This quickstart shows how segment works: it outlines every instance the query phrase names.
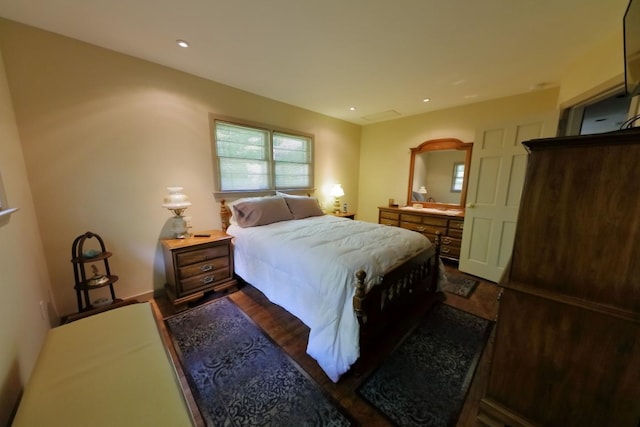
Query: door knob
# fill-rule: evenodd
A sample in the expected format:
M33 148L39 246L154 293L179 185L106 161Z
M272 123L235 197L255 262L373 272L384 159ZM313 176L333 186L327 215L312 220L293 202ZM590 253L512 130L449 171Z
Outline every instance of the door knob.
M473 208L475 207L475 203L469 203L465 206L468 208Z

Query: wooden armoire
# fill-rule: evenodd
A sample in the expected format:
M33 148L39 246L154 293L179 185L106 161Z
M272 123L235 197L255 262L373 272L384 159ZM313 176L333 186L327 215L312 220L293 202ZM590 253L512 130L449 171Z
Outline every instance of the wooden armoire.
M489 426L597 426L640 427L640 128L596 135L535 140L523 143L530 150L511 261L500 283L504 290L501 298L488 384L478 412L478 424Z

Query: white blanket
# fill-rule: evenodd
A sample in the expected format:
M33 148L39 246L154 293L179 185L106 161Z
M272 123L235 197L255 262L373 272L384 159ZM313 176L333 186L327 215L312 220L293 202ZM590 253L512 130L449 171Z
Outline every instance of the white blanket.
M404 229L325 215L326 216L279 222L264 226L245 228L233 225L226 232L234 237L234 256L235 272L246 281L260 290L273 302L281 306L304 322L310 329L307 351L319 364L332 381L337 382L341 374L347 371L359 356L359 326L351 302L355 291L355 273L359 270L366 271L368 288L378 281L382 275L398 263L411 257L431 246L430 241L421 234Z

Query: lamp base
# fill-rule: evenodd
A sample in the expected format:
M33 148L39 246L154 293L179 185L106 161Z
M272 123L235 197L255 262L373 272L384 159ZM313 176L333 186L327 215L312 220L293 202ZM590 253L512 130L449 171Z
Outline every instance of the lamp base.
M174 238L179 239L184 239L190 237L190 233L188 231L187 224L183 216L179 215L175 215L173 219L173 223L172 230L174 233Z

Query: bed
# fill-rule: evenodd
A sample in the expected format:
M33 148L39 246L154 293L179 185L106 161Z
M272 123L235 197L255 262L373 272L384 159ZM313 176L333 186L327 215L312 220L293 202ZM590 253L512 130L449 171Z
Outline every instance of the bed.
M157 308L150 303L135 303L106 311L49 330L18 407L12 426L125 426L158 425L183 426L201 425L202 417L188 402L185 392L189 393L176 371L180 367L172 362L161 328L165 326L159 320Z
M314 197L277 195L273 196L240 199L228 205L223 201L221 211L223 228L233 237L235 273L243 280L263 292L270 301L281 306L297 317L310 328L307 353L315 359L330 379L335 382L352 366L373 340L381 336L410 305L434 301L438 296L439 252L438 237L433 244L423 235L406 229L353 220L325 214Z

